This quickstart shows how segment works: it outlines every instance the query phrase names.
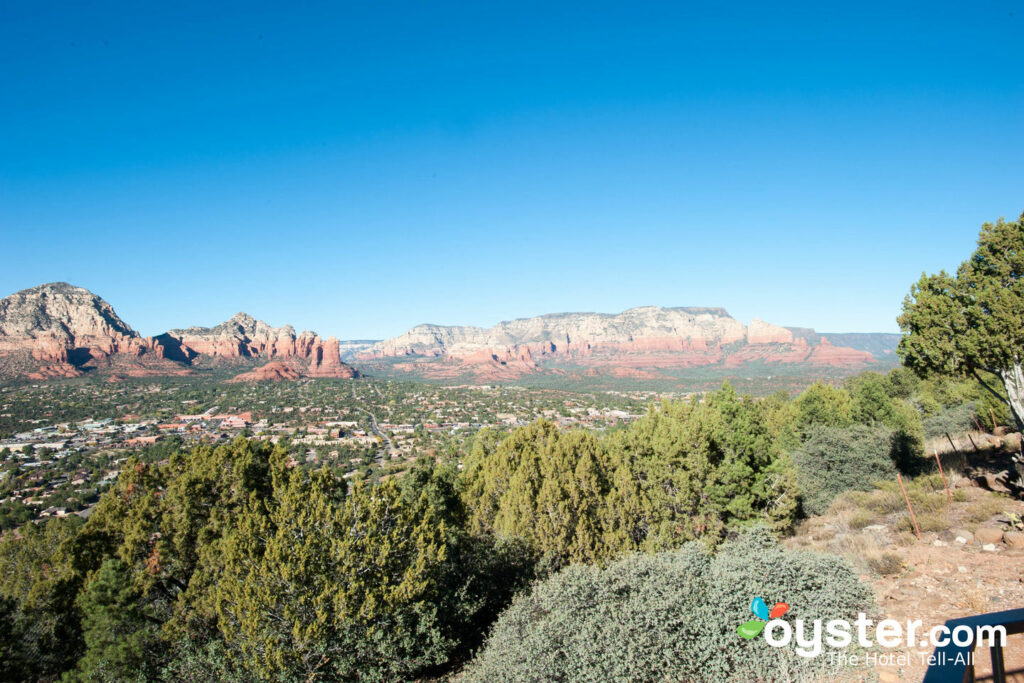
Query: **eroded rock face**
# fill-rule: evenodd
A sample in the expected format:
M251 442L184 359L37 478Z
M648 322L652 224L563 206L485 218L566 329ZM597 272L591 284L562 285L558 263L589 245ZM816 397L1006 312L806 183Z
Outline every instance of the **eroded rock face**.
M339 342L335 337L329 337L325 342L319 342L319 337L315 337L316 341L310 349L308 356L308 366L306 374L312 377L325 377L346 379L356 377L355 369L340 361Z
M820 343L814 347L808 360L813 365L821 366L846 367L869 363L875 359L870 353L847 348L833 346L826 337L822 337Z
M304 331L302 338L296 336L294 329L289 325L275 328L244 313L240 312L228 320L212 328L194 327L170 331L160 336L175 340L186 356L193 358L199 356L225 359L263 357L291 358L300 355L299 344L307 344L306 353L314 335Z
M312 332L295 333L291 326L273 327L242 312L214 328L191 327L148 338L142 337L123 321L106 301L86 289L63 283L52 283L20 291L0 300L0 375L43 379L75 376L94 368L109 368L124 376L173 375L188 373L195 363L215 359L286 360L291 371L278 373L283 380L292 372L302 376L350 378L357 373L340 360L338 340L331 338L325 341Z
M163 358L163 348L152 339L143 338L122 320L105 300L86 289L60 282L43 285L20 291L0 300L0 355L30 358L40 366L26 375L32 379L79 375L83 368L107 365L115 355L157 361Z
M247 372L239 374L229 382L275 381L293 381L299 379L303 376L299 371L282 361L271 361L271 362Z
M604 370L594 371L614 376L647 376L651 368L717 366L740 367L750 363L804 364L821 367L859 367L875 361L869 352L833 346L823 337L814 347L790 329L755 319L746 327L721 308L660 308L651 306L627 310L619 314L578 313L556 314L503 322L491 328L456 326L420 325L395 338L376 343L356 356L366 360L394 357L438 358L444 361L442 365L412 364L402 366L431 377L477 375L485 379L508 378L541 371L548 362L565 362Z
M341 378L351 378L357 375L354 369L341 361L338 340L333 337L323 340L313 331L304 331L297 335L291 325L273 327L243 312L212 328L195 327L170 331L159 337L164 345L173 349L175 355L188 361L210 359L230 360L239 359L263 359L284 361L291 370L303 376Z
M748 344L790 344L794 342L793 333L788 329L762 321L755 317L747 328L747 333L746 340Z
M406 355L437 356L441 355L464 356L487 348L498 349L537 344L551 345L550 353L569 355L587 354L597 347L644 349L651 340L666 340L691 341L700 345L723 345L743 340L746 335L745 327L721 309L707 308L662 308L650 306L631 309L619 314L583 313L561 313L502 322L491 328L420 325L398 337L377 343L365 353L366 357L382 357Z

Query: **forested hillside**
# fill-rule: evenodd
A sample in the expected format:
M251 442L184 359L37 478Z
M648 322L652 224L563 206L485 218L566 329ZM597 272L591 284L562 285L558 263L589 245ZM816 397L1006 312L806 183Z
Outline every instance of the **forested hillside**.
M480 431L469 451L450 458L425 459L404 476L373 484L350 484L327 469L296 468L285 447L248 439L176 453L159 463L131 462L88 520L56 519L9 534L0 543L0 594L3 604L5 677L49 680L62 675L71 680L252 680L395 680L451 671L481 647L497 616L535 581L597 581L625 572L642 583L632 587L643 595L658 572L621 561L639 550L676 571L695 572L689 563L724 562L703 554L754 529L773 535L784 533L804 514L821 510L842 490L870 487L876 480L929 467L921 449L926 429L960 419L1008 419L976 383L923 381L902 368L884 376L868 372L839 387L817 383L792 401L782 393L766 399L743 398L729 386L703 397L652 405L642 420L600 436L585 430L561 430L542 420L503 435ZM476 673L520 655L504 651L508 619L528 619L519 613L498 624ZM739 646L718 660L719 670L737 673L766 665ZM794 584L776 589L813 614L816 588ZM764 556L794 567L813 560L791 555L760 535ZM700 569L699 580L741 602L729 581ZM693 652L683 649L668 670L691 671ZM564 567L593 566L592 574L560 574ZM854 575L839 565L840 580L856 585Z

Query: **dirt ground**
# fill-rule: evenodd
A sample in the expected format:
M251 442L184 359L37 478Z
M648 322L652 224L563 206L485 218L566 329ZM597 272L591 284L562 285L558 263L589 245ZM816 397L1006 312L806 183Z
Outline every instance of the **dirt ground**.
M989 451L942 454L953 500L949 503L942 483L917 492L922 505L932 507L915 513L923 528L918 541L899 490L877 491L854 502L840 501L826 515L807 520L795 536L787 541L790 546L826 550L846 556L862 573L861 579L874 587L878 619L891 618L905 624L909 620L921 620L925 630L954 618L1024 607L1024 530L1019 521L1024 515L1020 491L1004 485L1009 449L995 441ZM864 665L862 680L889 683L900 681L922 681L932 647L880 651L892 655L873 665ZM1008 681L1024 682L1024 634L1008 636L1004 654ZM989 654L986 647L976 653L976 676L979 681L992 680ZM986 437L974 435L975 443ZM1011 439L1007 446L1020 446Z

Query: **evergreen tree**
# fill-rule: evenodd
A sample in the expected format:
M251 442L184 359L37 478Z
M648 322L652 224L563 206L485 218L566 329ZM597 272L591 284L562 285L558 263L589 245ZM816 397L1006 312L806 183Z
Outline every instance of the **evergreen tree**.
M1010 410L1018 430L1024 431L1024 373L1021 350L1024 346L1024 214L1017 221L1007 222L1003 219L982 225L975 252L958 267L956 276L941 271L934 275L924 275L911 289L903 304L903 312L898 320L905 335L900 342L898 352L904 364L922 376L936 375L973 377Z
M121 560L111 558L105 561L100 568L91 578L78 598L78 604L83 616L83 630L86 649L75 670L65 679L86 681L101 680L122 681L151 679L155 673L154 665L159 661L164 648L159 636L160 619L150 613L151 607L145 603L130 578L128 568Z

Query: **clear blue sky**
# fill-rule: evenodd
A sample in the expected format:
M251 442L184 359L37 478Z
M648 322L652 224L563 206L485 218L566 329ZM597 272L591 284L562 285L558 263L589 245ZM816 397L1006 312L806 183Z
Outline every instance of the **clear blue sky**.
M503 319L571 309L613 312L644 304L724 306L736 317L836 331L893 331L902 298L921 272L953 268L971 252L981 222L1024 211L1024 4L1017 2L682 3L378 2L341 3L41 2L0 3L0 295L48 281L66 280L100 293L143 335L191 324L215 324L241 309L269 321L353 339L391 336L421 322L489 325Z

